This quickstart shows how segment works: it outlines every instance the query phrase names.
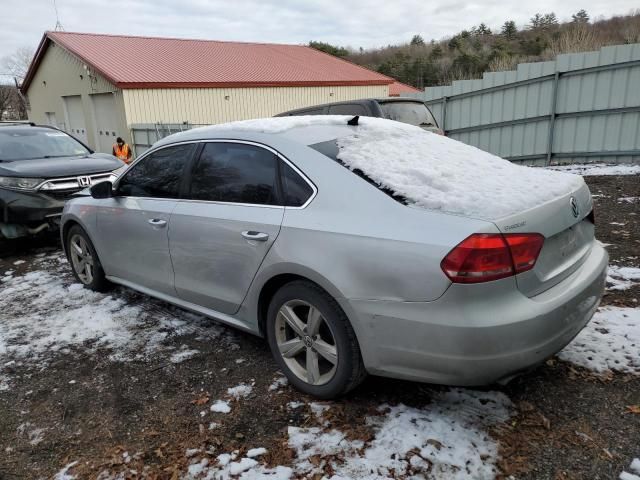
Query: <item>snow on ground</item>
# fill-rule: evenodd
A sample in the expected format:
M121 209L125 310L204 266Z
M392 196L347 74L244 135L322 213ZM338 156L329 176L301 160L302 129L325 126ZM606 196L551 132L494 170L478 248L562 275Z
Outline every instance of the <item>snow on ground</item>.
M571 343L559 353L559 358L601 373L610 370L629 373L640 374L640 309L617 307L602 307L596 313L593 318Z
M607 277L608 289L611 290L625 290L632 287L636 284L640 283L640 268L632 267L626 267L614 265L610 265L608 271Z
M577 164L553 166L547 167L548 169L558 171L586 176L601 176L620 175L633 175L640 174L640 165L628 164L610 164L595 163L591 164Z
M346 126L350 116L295 116L241 121L208 127L203 127L204 131L239 130L267 133L280 133L290 131L289 135L296 139L305 138L305 134L295 129L325 125L332 135L326 141L336 137L339 149L338 157L348 168L361 170L372 180L407 199L409 204L422 208L482 218L493 219L514 214L579 189L584 183L582 178L562 172L520 166L476 148L446 137L425 131L419 127L380 118L361 117L358 126ZM193 135L192 131L176 134L174 138Z
M216 413L228 413L232 410L228 402L223 400L217 400L217 401L213 403L210 407L210 411Z
M640 458L635 458L632 462L629 467L628 472L626 471L622 472L619 477L619 480L640 480Z
M621 197L617 199L617 203L636 203L640 201L640 197L636 197L629 196L625 197Z
M51 359L53 353L74 353L77 349L93 353L102 348L109 353L110 359L117 361L146 360L169 356L168 360L175 363L191 357L198 352L187 347L177 350L166 342L173 337L195 333L211 338L222 338L226 341L233 337L226 328L193 314L168 306L145 297L139 300L132 291L117 288L110 294L102 294L85 289L79 283L74 283L67 266L59 260L64 258L60 255L41 264L46 270L38 270L8 279L0 285L0 366L12 359L21 364L34 364L45 366ZM7 381L0 370L0 388L6 389Z
M269 391L274 391L278 390L282 387L286 386L288 384L288 380L286 377L282 376L273 381L273 382L269 387Z
M241 398L245 398L249 396L253 390L253 386L242 383L236 387L228 388L227 393L230 396L234 399L237 400Z
M344 433L333 429L289 427L289 446L296 451L295 472L310 478L321 472L325 462L330 462L335 472L334 479L360 478L373 480L428 472L428 478L449 479L492 479L496 473L495 463L498 453L498 446L487 433L488 428L508 420L511 403L504 394L495 392L483 392L461 389L453 389L435 397L433 403L422 408L414 408L403 405L379 407L383 415L367 418L374 431L374 439L366 444L359 440L348 440ZM315 455L320 455L322 463L312 461Z

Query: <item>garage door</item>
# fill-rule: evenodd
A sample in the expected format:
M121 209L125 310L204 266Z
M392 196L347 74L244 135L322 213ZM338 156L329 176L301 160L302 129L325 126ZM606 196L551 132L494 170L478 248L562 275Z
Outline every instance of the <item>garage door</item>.
M122 132L117 132L116 109L114 95L110 93L96 94L91 95L92 102L96 124L97 143L96 150L106 153L110 153L115 140L118 135L122 136Z
M87 143L87 135L86 124L82 106L81 95L71 96L63 97L68 118L69 124L67 131L71 134L85 143Z

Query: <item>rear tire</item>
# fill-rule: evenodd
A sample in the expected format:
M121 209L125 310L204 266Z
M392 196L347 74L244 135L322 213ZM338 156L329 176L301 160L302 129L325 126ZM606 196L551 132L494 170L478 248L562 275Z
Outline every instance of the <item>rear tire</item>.
M85 231L78 225L74 225L70 229L66 237L66 250L68 259L75 278L86 288L99 292L103 292L109 289L111 285L106 278L104 271L91 241Z
M331 399L345 394L356 387L365 379L366 373L356 336L346 315L335 300L317 285L307 281L294 281L282 287L273 297L270 303L267 316L267 337L274 358L293 386L305 393L323 399Z

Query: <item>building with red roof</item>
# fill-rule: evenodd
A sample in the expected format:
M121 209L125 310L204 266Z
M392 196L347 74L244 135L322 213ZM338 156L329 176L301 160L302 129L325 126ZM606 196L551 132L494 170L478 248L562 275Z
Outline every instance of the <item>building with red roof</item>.
M395 80L352 63L306 46L277 44L233 42L62 32L45 32L21 88L29 102L29 117L32 121L56 125L83 140L98 151L110 152L117 135L143 148L151 143L158 135L145 139L131 138L132 129L158 130L158 125L198 125L269 116L288 110L323 103L363 98L388 96Z

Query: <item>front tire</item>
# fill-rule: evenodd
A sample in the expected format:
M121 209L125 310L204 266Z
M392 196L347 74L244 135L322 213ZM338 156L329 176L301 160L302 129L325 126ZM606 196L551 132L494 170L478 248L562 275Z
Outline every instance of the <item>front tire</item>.
M104 292L110 287L110 283L106 280L104 271L91 241L85 231L79 225L75 225L70 228L66 238L66 249L73 273L76 279L85 287L95 291Z
M267 335L270 347L276 361L287 377L290 383L303 392L322 399L329 399L343 395L358 386L366 376L357 339L348 319L336 301L317 285L307 281L295 281L286 285L276 292L270 303L267 318Z

